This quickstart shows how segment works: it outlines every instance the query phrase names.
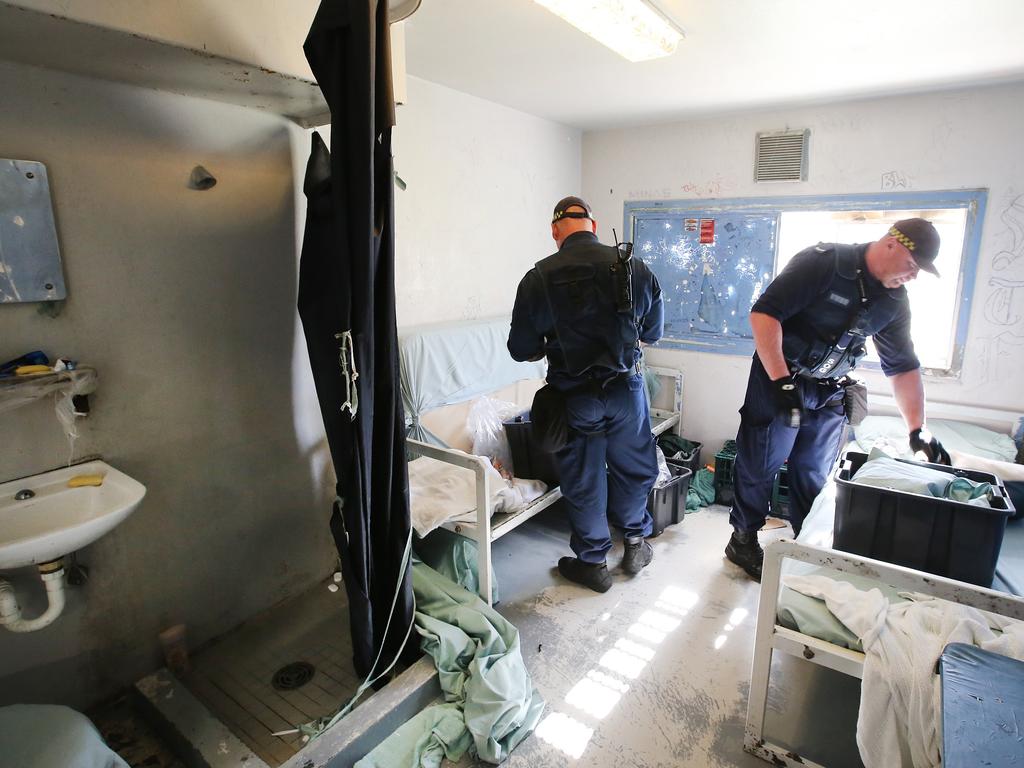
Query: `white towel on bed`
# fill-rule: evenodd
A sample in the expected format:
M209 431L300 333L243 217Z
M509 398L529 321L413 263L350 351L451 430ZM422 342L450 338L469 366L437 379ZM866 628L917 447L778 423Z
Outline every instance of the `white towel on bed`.
M476 476L473 471L428 457L421 457L409 463L410 510L412 527L421 538L450 519L476 523ZM487 470L494 513L509 513L519 510L546 492L547 486L541 481L515 478L510 482L506 481L488 461Z
M936 663L947 643L956 642L971 644L996 653L1024 660L1024 623L954 603L911 593L901 593L912 601L892 605L877 588L864 592L844 582L821 576L785 576L785 585L803 594L824 600L829 610L862 640L865 657L857 730L857 745L866 768L921 767L941 766L940 678L936 673Z

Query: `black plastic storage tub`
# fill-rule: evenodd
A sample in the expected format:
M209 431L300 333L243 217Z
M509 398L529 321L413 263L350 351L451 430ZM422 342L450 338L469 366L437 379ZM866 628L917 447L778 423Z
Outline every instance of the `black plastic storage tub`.
M690 470L691 474L695 474L701 467L701 461L702 443L695 441L695 447L690 453L673 460L680 462Z
M657 442L659 448L666 457L675 461L683 463L694 475L701 467L702 442L689 440L693 447L689 452L681 452L682 455L671 454L672 446L670 440L676 436L663 434L658 438Z
M952 500L859 484L851 479L868 458L866 454L848 451L836 472L837 490L833 546L837 549L986 587L991 586L1007 520L1015 512L1001 480L992 474L931 464L925 466L977 482L991 483L995 492L991 507L973 505Z
M692 475L690 470L679 461L666 459L669 469L673 476L665 486L653 488L648 498L647 507L652 516L654 523L651 536L659 536L667 526L680 522L684 518L686 499Z
M508 440L513 464L513 473L516 477L524 479L539 479L551 486L557 486L560 482L559 470L555 454L542 450L534 438L530 412L528 411L510 420L503 423Z

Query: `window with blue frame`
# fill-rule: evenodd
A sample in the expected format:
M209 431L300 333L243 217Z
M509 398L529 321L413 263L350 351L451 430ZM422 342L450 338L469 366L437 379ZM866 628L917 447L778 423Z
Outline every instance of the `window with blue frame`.
M986 198L985 189L945 192L679 201L630 202L625 205L625 231L634 243L634 253L648 264L660 281L665 301L665 336L661 345L691 350L747 355L754 351L748 311L764 289L795 253L819 242L867 242L883 235L891 222L919 215L932 221L939 230L942 246L936 263L943 277L939 281L924 273L909 285L915 343L923 368L936 375L956 375L959 371L967 334L968 306L973 289L980 232Z

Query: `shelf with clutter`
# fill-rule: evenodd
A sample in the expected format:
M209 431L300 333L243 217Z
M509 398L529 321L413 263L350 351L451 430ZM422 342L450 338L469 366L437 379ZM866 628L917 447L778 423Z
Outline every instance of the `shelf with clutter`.
M32 352L0 365L0 413L18 408L50 395L55 395L57 417L67 430L72 427L75 417L88 415L89 410L88 396L95 391L98 381L98 374L94 368L80 365L68 359L59 359L52 365L44 352Z

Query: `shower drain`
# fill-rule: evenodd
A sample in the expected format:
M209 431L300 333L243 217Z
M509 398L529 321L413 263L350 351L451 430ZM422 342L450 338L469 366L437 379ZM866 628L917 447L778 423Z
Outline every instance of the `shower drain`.
M310 663L300 661L288 664L275 672L272 679L272 684L275 689L282 690L293 690L301 687L311 680L316 672L314 668Z

